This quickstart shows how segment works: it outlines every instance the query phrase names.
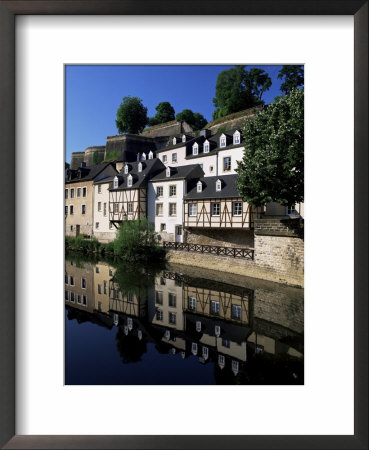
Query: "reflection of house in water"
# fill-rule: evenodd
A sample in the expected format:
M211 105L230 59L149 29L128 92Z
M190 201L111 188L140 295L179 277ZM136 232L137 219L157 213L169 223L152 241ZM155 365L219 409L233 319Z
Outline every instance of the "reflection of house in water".
M93 281L94 269L94 265L90 263L77 264L76 262L70 261L65 261L65 302L74 308L81 309L92 312L94 308L94 285Z
M114 313L127 315L140 318L144 318L146 316L147 304L147 297L146 290L139 289L129 289L122 291L118 282L114 278L110 280L109 291L110 291L109 306L109 310Z
M94 270L94 282L95 304L95 309L100 312L109 313L110 307L110 300L109 289L110 281L113 276L115 272L114 268L105 263L100 262L95 265Z

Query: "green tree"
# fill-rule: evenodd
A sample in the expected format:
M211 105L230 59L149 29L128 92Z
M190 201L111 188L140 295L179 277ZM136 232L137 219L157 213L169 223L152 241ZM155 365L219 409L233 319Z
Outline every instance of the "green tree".
M157 112L155 116L151 118L149 118L148 123L149 126L152 126L164 123L171 121L175 119L175 111L172 105L168 102L161 102L157 105L156 110Z
M127 133L136 134L140 133L146 125L148 120L147 115L147 108L142 104L142 100L137 97L124 96L122 102L117 111L116 126L119 134Z
M212 115L214 120L239 111L264 103L262 99L262 94L271 87L271 80L268 74L263 70L254 68L248 71L245 66L241 65L230 69L220 72L217 78L215 92L215 96L213 99L213 103L216 108Z
M184 110L176 115L175 119L178 121L184 121L186 122L192 127L194 131L199 130L204 128L207 123L207 121L203 115L199 113L194 113L192 110L188 109L184 109Z
M304 195L304 90L293 89L289 96L282 97L256 116L253 120L247 121L244 128L245 146L244 155L236 170L238 174L237 185L243 199L253 206L261 206L270 201L275 201L287 206L303 201Z
M304 85L304 65L284 65L278 74L278 79L284 79L284 80L279 89L286 95L290 93L292 89L297 88Z

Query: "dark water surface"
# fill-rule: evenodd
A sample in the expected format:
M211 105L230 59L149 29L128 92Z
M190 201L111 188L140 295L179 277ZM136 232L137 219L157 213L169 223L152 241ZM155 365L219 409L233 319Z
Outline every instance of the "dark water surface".
M104 262L83 261L67 256L65 271L65 384L70 385L200 385L223 384L304 384L303 339L303 290L292 288L248 278L183 266L172 266L164 269Z

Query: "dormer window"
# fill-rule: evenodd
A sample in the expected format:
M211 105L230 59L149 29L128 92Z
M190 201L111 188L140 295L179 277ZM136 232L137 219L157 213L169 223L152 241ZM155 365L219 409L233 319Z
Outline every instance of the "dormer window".
M129 170L129 168L127 164L124 166L124 173L127 174L128 174Z
M115 176L113 181L113 185L114 189L117 189L118 187L118 178L119 177Z
M202 192L202 182L200 181L198 181L197 186L197 192Z
M146 153L142 153L141 160L144 161L146 160Z
M192 147L192 154L194 155L198 155L198 145L196 142Z
M237 129L236 131L233 135L233 144L239 144L240 142L240 133Z
M166 177L170 177L171 175L171 171L169 166L166 170Z
M216 190L217 192L221 191L222 187L222 184L220 179L219 178L216 182Z
M174 137L172 141L173 145L176 145L177 141L176 137Z
M223 133L220 138L220 147L226 147L226 137Z
M149 158L147 159L153 159L153 153L154 152L150 151L148 156Z
M207 139L204 143L204 153L209 153L210 147L210 145L208 140Z
M182 138L182 142L186 142L186 135L183 135Z
M128 187L132 187L132 185L133 179L131 173L127 178L127 185Z
M138 172L142 172L142 164L143 163L139 162L138 167Z

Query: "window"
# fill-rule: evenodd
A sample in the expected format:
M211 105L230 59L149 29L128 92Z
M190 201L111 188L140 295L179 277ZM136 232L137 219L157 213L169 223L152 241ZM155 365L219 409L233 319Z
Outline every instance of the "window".
M235 216L241 216L242 214L242 202L233 202L232 205L232 215Z
M230 340L225 338L222 338L222 346L228 348L230 348Z
M65 300L68 301L69 299L69 293L66 289L65 291Z
M86 295L82 295L82 304L83 306L87 306L87 297Z
M182 138L182 142L186 142L186 135L183 135Z
M138 172L142 172L142 164L141 161L138 165Z
M100 195L102 191L101 186L102 185L98 185L98 192Z
M67 274L65 274L65 284L68 284L68 280L69 278Z
M160 230L161 232L166 231L166 224L165 223L161 223L160 226Z
M86 205L84 204L82 205L81 206L81 213L84 214L86 213Z
M65 215L68 215L68 206L65 206Z
M134 301L134 296L132 292L128 292L127 295L127 302L129 303L133 303Z
M143 152L141 158L142 161L145 161L146 159L146 153Z
M124 173L127 174L128 174L129 168L127 164L124 166Z
M176 185L171 185L173 186L169 186L169 196L176 196Z
M175 136L172 141L172 144L175 145L176 145L177 141Z
M225 357L222 355L218 355L218 364L222 369L225 365Z
M176 324L176 314L171 312L169 314L169 323L174 324Z
M163 303L163 292L159 291L156 291L155 296L156 296L155 300L156 304L162 305Z
M198 181L197 186L197 192L202 192L202 182L200 181Z
M100 270L98 266L96 266L95 271L97 274L100 273Z
M192 154L194 155L198 155L198 145L199 144L195 143L192 148Z
M226 147L226 138L223 134L220 138L220 147Z
M220 214L220 203L212 203L211 206L211 215L214 216L219 216Z
M156 315L156 320L161 321L163 320L163 314L162 310L158 309L157 308Z
M95 224L95 228L98 229L99 229L99 222L96 222Z
M101 202L98 202L98 208L97 208L100 213L101 211Z
M169 216L176 216L176 203L169 203Z
M102 292L102 288L101 284L98 284L98 294L101 294Z
M156 193L157 197L159 197L163 196L163 188L162 186L158 186L156 189Z
M133 180L131 175L130 174L127 178L127 185L128 187L132 187L132 184Z
M127 212L130 214L134 213L133 212L133 203L131 202L127 204Z
M298 214L295 208L295 205L291 205L293 206L289 206L285 209L287 210L286 214L289 215L294 215Z
M68 189L65 189L65 199L68 199Z
M189 296L188 299L188 309L194 311L196 311L196 298L194 297Z
M74 209L73 205L70 205L70 215L73 215L74 213Z
M214 168L213 166L210 166L210 172L213 172Z
M104 281L104 295L108 294L107 293L107 283L105 279Z
M239 362L235 360L232 360L232 370L235 376L236 374L237 376L239 369Z
M70 198L74 198L74 188L71 188L70 191Z
M197 204L195 203L190 203L188 206L188 212L189 216L197 216Z
M211 301L211 314L218 315L220 310L220 303L216 301Z
M216 182L216 190L217 192L221 191L222 185L221 180L218 179Z
M75 301L75 296L74 292L70 292L70 301L74 303Z
M114 214L118 214L119 212L119 205L118 203L114 203L113 206L113 208Z
M82 196L85 197L86 197L87 193L87 189L88 188L84 187L82 189Z
M233 319L237 319L240 320L241 318L241 306L236 305L232 305L231 312L231 316Z
M156 216L163 216L163 204L161 203L157 203L156 206Z
M118 176L114 177L113 186L114 189L117 189L118 187L118 177L116 177Z
M170 307L176 307L176 295L172 293L169 293L168 296L168 303Z
M170 167L169 166L166 170L166 177L170 177L171 173Z
M107 204L105 201L104 204L103 209L104 207L103 211L103 215L106 216L107 214Z
M79 294L77 294L77 304L81 304L81 295Z
M81 281L81 285L82 289L86 289L87 283L85 278L82 278Z
M80 197L81 195L81 188L77 188L77 197Z
M70 230L72 233L73 229L73 225L70 226Z
M167 162L167 155L163 155L162 160L164 163Z
M149 159L153 159L153 153L151 150L149 153Z
M210 148L209 143L210 142L206 141L204 143L204 153L209 153Z
M230 171L231 169L231 157L226 157L224 158L223 159L223 170L226 171Z
M177 162L177 153L173 153L172 156L172 162Z
M237 130L233 135L233 144L239 144L240 142L240 134Z

